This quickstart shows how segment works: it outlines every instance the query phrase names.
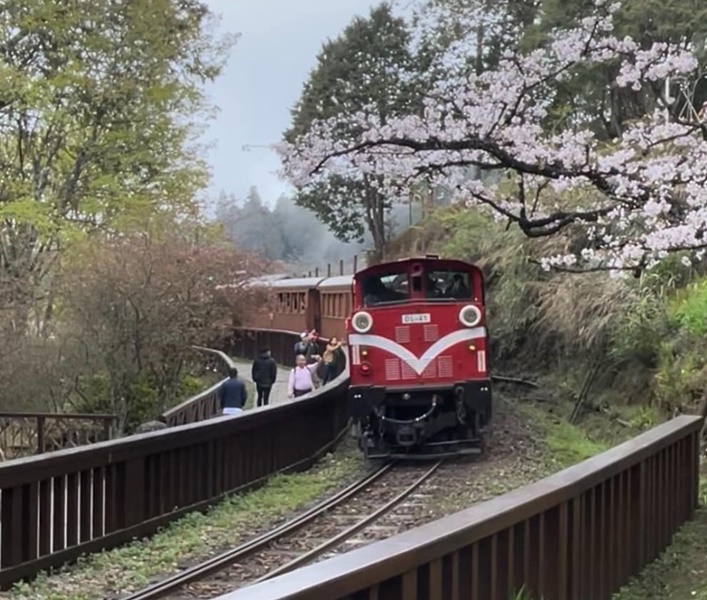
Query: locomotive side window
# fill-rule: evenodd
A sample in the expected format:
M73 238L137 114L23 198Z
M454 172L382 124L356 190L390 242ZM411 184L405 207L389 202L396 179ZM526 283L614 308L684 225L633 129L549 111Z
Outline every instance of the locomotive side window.
M429 299L447 299L466 300L471 298L470 273L456 270L436 270L434 271L428 271L425 278L425 285L426 297Z
M361 286L361 290L364 302L364 306L373 306L378 304L404 301L409 298L409 290L407 272L401 271L403 272L386 273L381 275L372 275L363 279Z

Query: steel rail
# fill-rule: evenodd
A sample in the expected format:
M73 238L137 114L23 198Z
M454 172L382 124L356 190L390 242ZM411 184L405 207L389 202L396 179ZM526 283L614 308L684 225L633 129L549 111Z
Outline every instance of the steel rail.
M357 523L324 542L315 548L301 555L284 565L273 570L251 583L258 583L286 573L309 563L331 549L339 546L345 541L361 530L373 523L383 515L389 512L409 496L435 473L444 461L440 460L401 493L374 512L363 518Z
M126 600L154 600L161 598L194 581L202 578L256 552L281 537L299 529L317 517L354 496L384 475L394 466L396 462L390 462L373 471L339 492L283 524L252 539L247 542L145 588L122 599Z

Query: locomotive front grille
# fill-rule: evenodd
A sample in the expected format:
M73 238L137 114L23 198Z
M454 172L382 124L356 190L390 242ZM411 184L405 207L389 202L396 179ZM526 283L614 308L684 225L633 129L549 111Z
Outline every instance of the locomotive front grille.
M439 338L439 328L437 324L426 324L423 329L424 341L430 343L436 342Z
M387 358L385 361L385 369L386 379L388 382L397 381L408 381L417 379L418 376L414 369L405 361L395 358ZM422 374L422 379L451 378L453 375L453 362L452 357L448 355L444 355L432 360L426 367Z
M407 361L400 361L401 365L401 372L403 380L414 380L417 378L417 374L413 368L409 364Z
M400 359L386 359L385 364L386 381L399 381L401 378Z
M410 327L406 326L396 326L395 329L395 339L397 343L405 344L410 342Z
M437 360L437 369L439 378L449 378L453 377L453 361L451 356L440 356Z

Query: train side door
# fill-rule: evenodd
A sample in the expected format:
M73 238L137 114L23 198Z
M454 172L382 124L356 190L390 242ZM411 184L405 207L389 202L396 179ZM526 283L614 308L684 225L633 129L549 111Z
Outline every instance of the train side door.
M308 290L306 322L307 322L307 329L310 330L314 329L318 332L321 332L321 307L319 290L315 289Z

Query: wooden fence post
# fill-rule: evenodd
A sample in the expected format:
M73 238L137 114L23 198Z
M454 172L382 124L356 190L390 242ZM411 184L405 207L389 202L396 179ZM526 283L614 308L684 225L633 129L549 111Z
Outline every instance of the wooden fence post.
M37 453L40 454L45 452L45 416L37 416Z

